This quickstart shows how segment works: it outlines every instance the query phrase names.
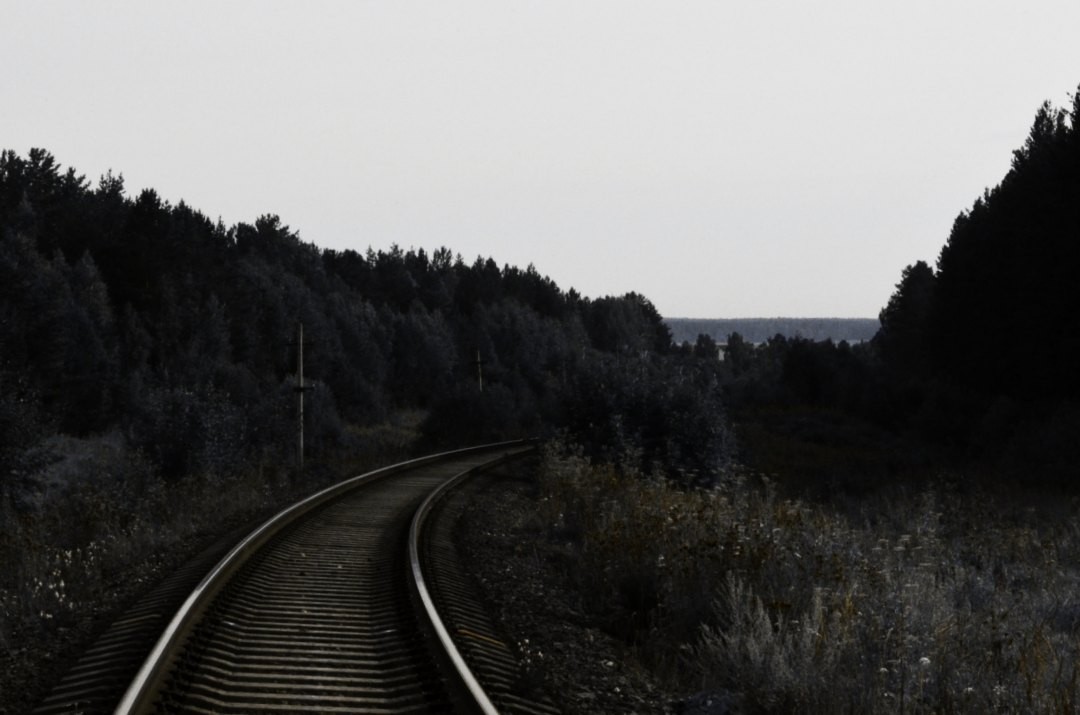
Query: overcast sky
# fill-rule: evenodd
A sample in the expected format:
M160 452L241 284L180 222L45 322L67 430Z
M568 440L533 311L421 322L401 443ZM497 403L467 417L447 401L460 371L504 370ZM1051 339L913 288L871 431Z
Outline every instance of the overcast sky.
M96 183L108 168L124 175L129 196L151 186L173 204L182 201L229 225L274 212L306 241L333 248L448 247L471 261L478 255L539 271L589 297L640 291L668 317L830 316L876 317L906 265L920 259L934 261L956 215L1003 177L1042 100L1065 106L1080 81L1080 3L1075 0L740 2L537 1L449 2L0 2L0 146L22 154L42 146Z

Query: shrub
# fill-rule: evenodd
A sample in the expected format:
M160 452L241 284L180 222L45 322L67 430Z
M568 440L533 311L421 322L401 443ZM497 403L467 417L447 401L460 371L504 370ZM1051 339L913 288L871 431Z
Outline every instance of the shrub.
M606 466L591 466L578 452L550 448L545 457L541 514L554 537L573 547L580 565L573 575L587 609L610 631L638 645L643 658L676 689L693 692L705 688L735 694L748 710L762 712L1073 712L1080 704L1080 576L1071 556L1080 544L1080 520L1070 507L1011 499L983 492L966 492L946 476L920 493L893 492L863 501L861 511L842 513L830 506L780 498L768 478L734 470L720 476L718 487L707 490L680 490L664 480Z

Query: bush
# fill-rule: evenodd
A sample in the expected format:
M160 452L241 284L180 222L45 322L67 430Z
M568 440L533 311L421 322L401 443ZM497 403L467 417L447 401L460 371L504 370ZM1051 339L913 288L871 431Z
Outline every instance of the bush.
M703 687L735 695L750 712L1067 712L1080 707L1080 572L1071 556L1080 545L1080 521L1072 504L1039 503L962 491L956 482L941 477L936 486L911 494L898 490L864 501L861 512L845 514L826 506L779 498L771 482L759 475L729 470L713 490L685 490L623 470L592 466L577 452L551 448L545 455L542 510L551 537L572 546L579 564L573 576L589 611L613 633L639 646L642 658L677 689L695 693Z

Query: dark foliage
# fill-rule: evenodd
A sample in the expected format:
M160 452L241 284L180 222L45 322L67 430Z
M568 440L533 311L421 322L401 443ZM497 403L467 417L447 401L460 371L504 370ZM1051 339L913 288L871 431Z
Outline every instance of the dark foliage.
M172 205L150 188L129 199L121 175L105 174L94 188L72 169L64 170L45 150L33 149L25 158L9 150L0 155L0 401L0 448L9 458L52 432L84 437L116 430L166 481L197 473L224 478L258 455L288 462L294 445L296 335L298 321L305 329L305 378L315 388L308 395L306 444L313 451L343 443L347 425L375 425L399 410L425 410L431 441L450 443L531 435L570 428L599 453L611 452L581 415L584 395L598 394L605 424L617 424L635 439L616 441L616 451L631 450L640 437L650 458L673 457L676 467L704 472L727 459L723 417L709 392L690 387L671 351L671 333L652 304L639 294L589 300L565 291L530 265L523 270L478 257L471 265L447 250L333 251L307 244L275 215L227 228L183 203ZM677 408L678 420L660 416Z
M1014 153L1013 166L999 186L987 192L969 211L959 216L939 257L934 299L926 327L932 337L932 357L936 373L983 393L1023 401L1080 399L1080 376L1074 366L1080 345L1080 293L1075 275L1080 262L1080 100L1069 114L1046 103L1040 108L1024 147Z
M898 382L907 386L906 408L924 435L959 445L975 455L1043 466L1061 475L1073 442L1062 434L1063 425L1073 424L1080 399L1080 375L1075 367L1080 345L1080 292L1075 276L1080 257L1080 92L1068 112L1045 103L1037 113L1026 143L1014 153L1011 169L999 185L989 190L958 218L940 254L936 274L920 263L908 269L883 315L878 343Z
M927 324L930 315L935 279L933 271L925 262L919 261L903 270L901 281L896 287L896 291L880 314L880 329L875 339L883 359L898 375L925 376L929 368L929 352L930 346Z
M870 343L853 347L778 337L750 350L737 335L729 339L727 391L738 419L753 422L769 409L771 415L816 412L822 420L819 427L841 415L845 425L853 421L909 440L903 450L920 460L924 449L943 450L954 459L1023 467L1027 475L1073 480L1075 427L1080 409L1080 372L1075 368L1080 348L1080 286L1074 274L1080 266L1080 92L1070 111L1041 106L1025 145L1014 153L1012 168L997 187L989 190L956 220L934 270L922 261L905 268L894 293L880 315L880 330ZM803 419L802 433L813 433L812 441L844 442L837 429L807 430ZM793 421L772 418L772 427Z

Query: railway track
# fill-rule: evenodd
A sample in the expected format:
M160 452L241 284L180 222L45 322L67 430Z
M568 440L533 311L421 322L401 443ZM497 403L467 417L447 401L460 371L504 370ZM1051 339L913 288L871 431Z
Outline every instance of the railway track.
M515 689L516 663L512 649L503 644L475 600L438 516L444 498L465 475L532 451L526 443L507 443L443 454L408 462L345 481L283 511L243 539L207 575L172 618L116 707L116 713L179 712L209 713L302 712L493 712L557 713L544 698L524 697ZM87 700L95 678L85 673L66 689L62 686L38 710L43 713L100 711L102 700Z

